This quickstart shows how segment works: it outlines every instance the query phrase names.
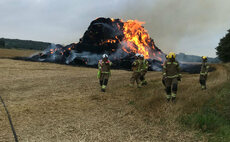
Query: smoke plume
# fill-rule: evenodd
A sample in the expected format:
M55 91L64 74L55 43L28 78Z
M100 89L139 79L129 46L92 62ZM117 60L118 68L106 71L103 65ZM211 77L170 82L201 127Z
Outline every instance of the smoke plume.
M146 22L145 27L148 31L150 35L155 41L158 46L165 52L174 51L176 52L181 51L187 51L191 54L192 53L203 52L208 51L200 48L210 48L201 46L210 46L211 52L215 52L215 43L217 46L217 43L225 31L230 28L230 11L229 4L230 6L230 1L226 0L161 0L156 0L155 2L151 0L129 0L124 3L124 9L113 14L113 17L117 17L127 19L137 19ZM196 40L201 40L197 42L201 43L196 45ZM186 49L179 49L182 45ZM214 39L214 37L215 41L209 41ZM215 53L210 53L213 55Z

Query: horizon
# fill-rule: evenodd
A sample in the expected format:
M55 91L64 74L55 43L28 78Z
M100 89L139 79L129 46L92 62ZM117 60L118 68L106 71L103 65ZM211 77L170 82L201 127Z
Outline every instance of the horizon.
M56 43L54 43L46 41L42 41L34 40L24 39L10 38L0 37L0 39L4 39L15 40L20 40L27 41L40 42L54 44L58 44L63 46L67 46L68 45L73 43L66 44ZM200 55L188 54L187 54L183 52L179 52L175 54L183 54L191 56L198 56ZM217 57L212 57L208 56L208 58L219 58Z

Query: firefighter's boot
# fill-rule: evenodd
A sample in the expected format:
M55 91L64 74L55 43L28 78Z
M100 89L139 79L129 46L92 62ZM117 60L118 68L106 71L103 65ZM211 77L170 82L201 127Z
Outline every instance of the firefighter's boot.
M105 92L106 89L106 85L102 85L101 91L104 92Z
M172 96L167 94L166 96L167 102L170 102L171 98L171 97Z
M143 85L147 85L147 81L145 80L143 80L141 84Z
M206 90L206 86L205 85L201 85L201 89L204 90Z
M175 102L176 100L176 94L174 93L172 93L172 102Z

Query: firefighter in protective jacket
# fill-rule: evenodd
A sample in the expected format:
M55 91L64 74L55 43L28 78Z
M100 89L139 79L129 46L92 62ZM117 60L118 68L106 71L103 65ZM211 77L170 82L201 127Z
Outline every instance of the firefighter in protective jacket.
M168 101L173 100L171 101L175 101L178 87L178 81L181 81L181 76L180 72L179 63L175 60L176 56L175 53L171 52L168 55L168 60L164 63L163 68L163 78L165 78L165 82L167 95L166 96Z
M142 61L141 71L140 82L141 80L141 85L147 85L147 81L145 80L145 76L148 70L149 64L147 60L145 58L144 60L144 55L141 54L140 56L140 60Z
M140 54L137 53L135 56L135 60L132 64L132 67L133 73L130 80L130 86L133 87L136 80L137 86L139 88L141 87L141 83L140 79L141 75L141 71L142 61L140 59Z
M108 55L106 54L105 53L102 57L104 58L101 60L99 60L98 65L98 74L97 76L99 80L101 88L101 91L105 92L108 82L109 78L111 75L110 66L111 68L112 62L111 63L108 59Z
M202 56L202 62L200 74L200 82L202 90L205 90L206 88L206 82L208 74L209 66L207 63L207 57L206 56Z

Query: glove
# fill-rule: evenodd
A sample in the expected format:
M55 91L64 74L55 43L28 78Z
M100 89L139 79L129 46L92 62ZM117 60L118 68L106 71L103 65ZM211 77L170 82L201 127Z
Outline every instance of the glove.
M132 66L136 66L136 62L134 62L133 61Z
M100 69L97 74L97 78L100 79L101 73Z

